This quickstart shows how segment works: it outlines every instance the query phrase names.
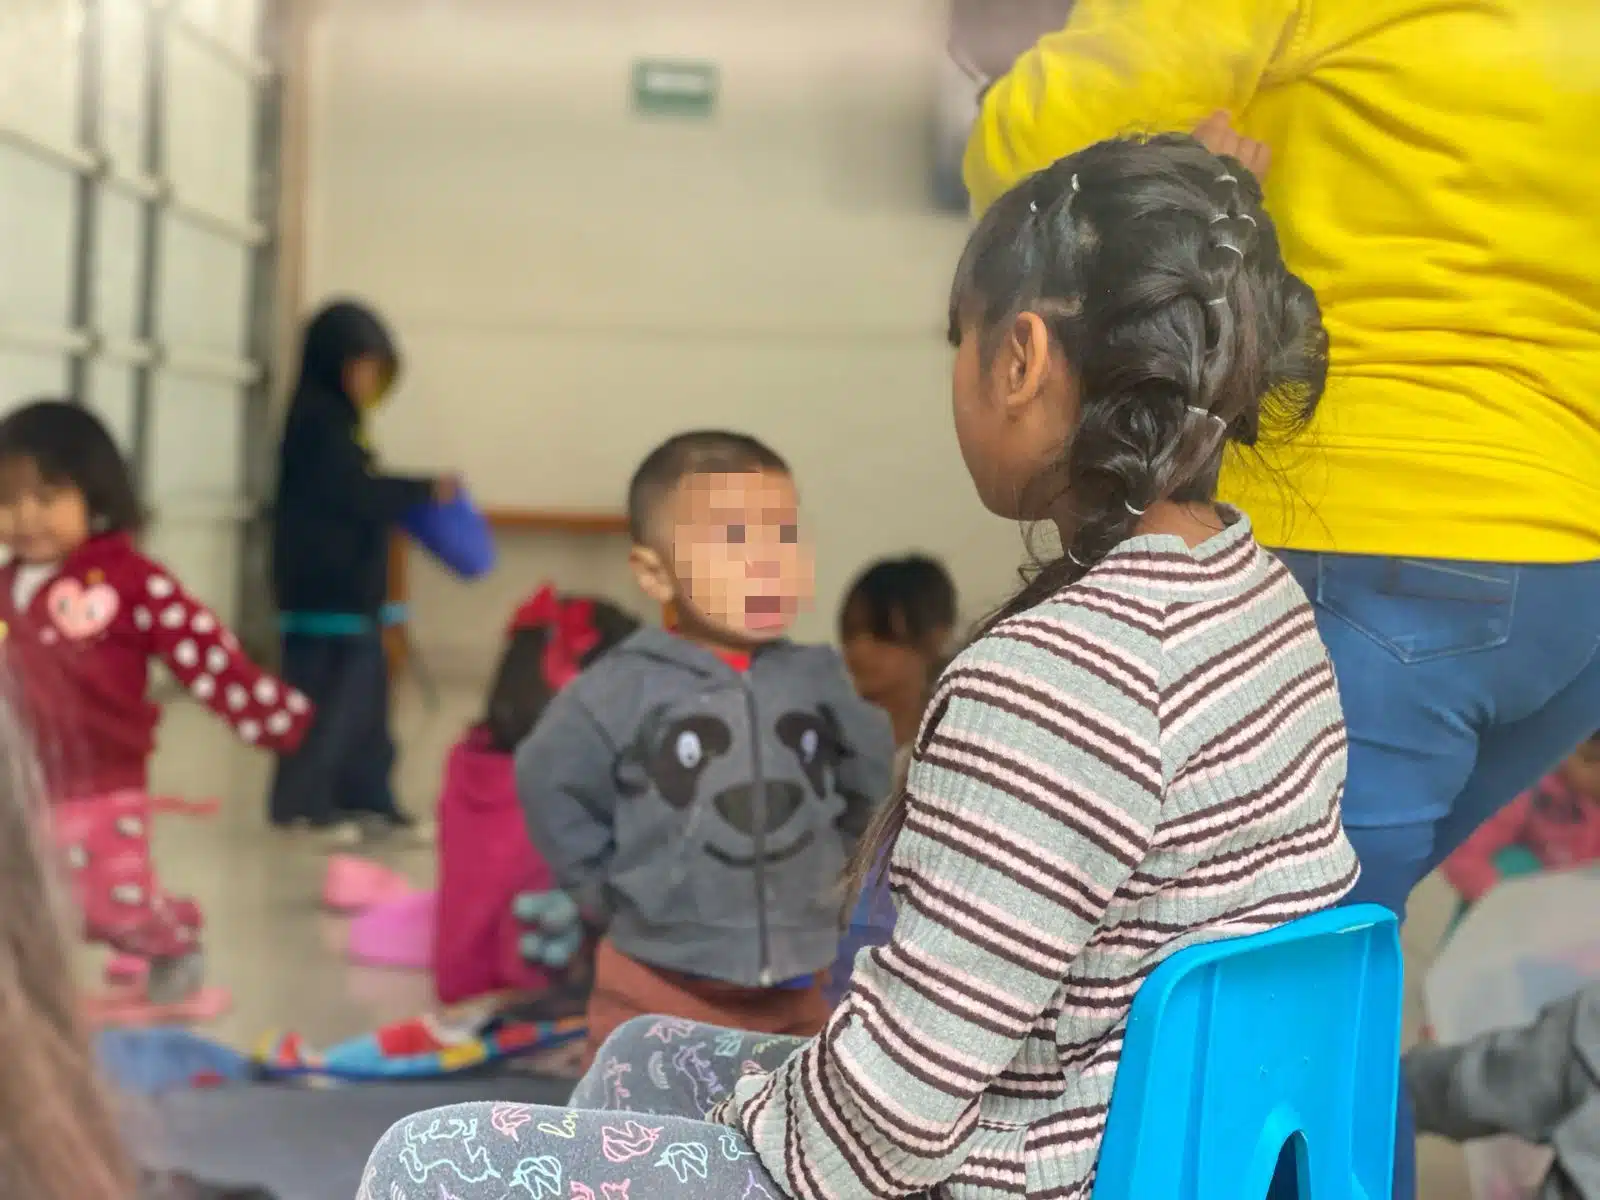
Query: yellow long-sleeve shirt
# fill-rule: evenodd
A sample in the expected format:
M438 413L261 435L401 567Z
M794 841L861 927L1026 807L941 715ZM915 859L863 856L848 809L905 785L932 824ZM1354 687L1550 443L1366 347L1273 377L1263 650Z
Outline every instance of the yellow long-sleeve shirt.
M1274 156L1264 187L1290 266L1316 289L1333 346L1329 388L1309 435L1259 465L1240 455L1224 471L1223 494L1251 512L1262 542L1301 549L1516 562L1565 562L1600 558L1600 5L1593 0L1080 0L1066 28L1043 39L988 91L967 152L965 177L979 211L1017 180L1065 154L1118 132L1190 129L1216 109L1234 112L1242 132L1268 143Z

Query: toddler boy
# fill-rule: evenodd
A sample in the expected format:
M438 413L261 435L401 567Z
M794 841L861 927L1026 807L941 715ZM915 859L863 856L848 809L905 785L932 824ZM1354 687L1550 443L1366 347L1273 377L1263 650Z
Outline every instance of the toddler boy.
M791 643L784 635L813 588L810 555L800 537L796 485L784 460L752 437L720 430L675 436L648 456L629 485L632 572L647 597L673 614L672 629L643 628L557 694L517 756L518 790L534 841L588 921L607 929L597 955L588 1023L591 1054L625 1020L651 1012L747 1030L805 1036L820 1031L828 1014L818 978L837 952L840 873L888 785L893 745L887 718L856 695L834 650Z

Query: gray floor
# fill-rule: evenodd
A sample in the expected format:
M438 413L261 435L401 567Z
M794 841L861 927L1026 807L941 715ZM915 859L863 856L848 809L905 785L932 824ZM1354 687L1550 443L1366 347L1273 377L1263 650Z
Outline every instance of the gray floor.
M317 905L324 857L314 844L269 833L262 813L268 761L233 742L226 730L192 705L179 703L168 710L156 767L157 789L194 797L217 796L226 802L222 815L206 822L167 818L158 832L158 861L170 887L199 896L209 920L208 955L212 979L234 991L235 1008L206 1032L242 1047L253 1047L267 1033L292 1028L317 1045L357 1033L380 1022L421 1011L431 1001L427 980L420 975L352 967L343 959L344 922L321 913ZM431 811L444 753L479 703L478 689L446 689L437 712L426 712L411 689L403 687L396 732L405 751L399 775L403 801L417 813ZM1418 895L1405 937L1409 972L1418 979L1445 924L1450 906L1448 892L1433 880ZM1460 1154L1452 1147L1426 1141L1422 1148L1423 1200L1461 1200L1469 1194ZM433 867L429 851L390 846L380 855L421 885L430 881ZM326 1135L342 1140L376 1137L384 1113L369 1111L364 1128ZM1413 982L1408 995L1408 1033L1420 1024L1420 989ZM172 1133L196 1129L188 1110L177 1115ZM341 1107L337 1092L315 1101L334 1113ZM436 1102L417 1094L418 1108Z
M556 1104L564 1102L570 1088L556 1081L506 1077L498 1080L363 1086L358 1089L312 1091L270 1087L176 1094L163 1099L142 1115L147 1127L157 1131L150 1137L132 1136L145 1150L141 1161L150 1166L176 1167L211 1183L267 1188L277 1200L349 1200L357 1195L368 1154L392 1124L414 1113L448 1105L490 1099L515 1103Z

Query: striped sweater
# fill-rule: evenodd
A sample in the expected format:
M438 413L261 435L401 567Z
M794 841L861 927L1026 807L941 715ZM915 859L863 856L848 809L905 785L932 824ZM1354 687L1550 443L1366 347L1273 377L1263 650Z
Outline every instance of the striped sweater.
M1135 537L1048 601L998 625L957 658L941 678L913 751L906 826L892 854L890 874L898 915L892 943L862 954L849 990L824 1031L773 1074L745 1077L711 1117L741 1128L775 1179L798 1200L932 1194L957 1200L1010 1196L1088 1200L1129 1008L1141 980L1168 954L1195 941L1259 931L1333 904L1353 885L1358 867L1339 820L1347 744L1333 675L1304 595L1285 570L1255 543L1246 520L1231 510L1229 528L1192 550L1174 536Z

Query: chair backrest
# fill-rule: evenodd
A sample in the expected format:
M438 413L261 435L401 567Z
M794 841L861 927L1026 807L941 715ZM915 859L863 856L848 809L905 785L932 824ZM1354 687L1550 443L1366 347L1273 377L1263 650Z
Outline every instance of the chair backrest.
M1397 1096L1402 992L1402 963L1396 919L1387 909L1363 904L1319 913L1264 933L1192 946L1176 952L1145 980L1132 1005L1098 1169L1093 1200L1375 1200L1391 1196Z

